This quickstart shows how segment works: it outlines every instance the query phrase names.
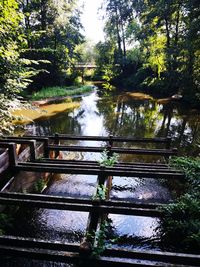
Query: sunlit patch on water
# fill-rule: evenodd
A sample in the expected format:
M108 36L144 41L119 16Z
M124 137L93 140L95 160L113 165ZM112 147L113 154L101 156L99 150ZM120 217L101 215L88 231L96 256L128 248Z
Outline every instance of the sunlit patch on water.
M168 189L162 185L159 181L159 180L147 178L127 177L114 177L112 183L112 188L111 193L110 195L112 199L118 199L131 201L148 202L158 202L163 203L167 202L171 199L171 195Z
M64 211L45 209L40 209L37 213L35 224L37 228L37 238L45 239L50 240L60 240L71 243L80 243L83 237L86 230L88 216L87 212Z
M112 240L112 246L120 248L135 249L151 249L156 246L159 239L159 234L157 228L159 225L159 218L144 217L140 216L116 215L108 215L111 220L112 231L111 236L111 241L114 236L114 243Z
M77 198L92 198L96 190L96 186L97 176L89 175L76 175L62 174L60 179L52 182L51 186L47 189L45 193L47 194L54 195L67 196Z

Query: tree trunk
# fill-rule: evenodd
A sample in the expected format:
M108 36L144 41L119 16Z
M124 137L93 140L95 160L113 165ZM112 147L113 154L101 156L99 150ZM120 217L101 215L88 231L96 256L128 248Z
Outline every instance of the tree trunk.
M47 17L46 19L47 7L47 1L45 0L41 0L41 14L40 12L41 16L41 28L42 30L46 30L47 25L46 21Z

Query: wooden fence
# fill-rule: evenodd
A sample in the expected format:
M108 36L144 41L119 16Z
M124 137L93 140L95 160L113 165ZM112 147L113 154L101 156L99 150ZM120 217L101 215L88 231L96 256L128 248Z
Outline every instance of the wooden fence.
M78 211L89 213L86 233L92 233L96 231L104 218L109 214L115 214L150 217L162 217L163 215L159 208L163 204L155 203L135 203L124 201L115 201L109 199L109 192L112 187L112 176L129 177L176 179L184 179L184 175L180 172L167 166L167 163L121 162L113 164L113 166L101 166L98 162L89 160L85 161L60 159L57 158L61 151L67 151L101 153L106 150L109 158L115 153L123 154L150 155L156 155L167 158L172 155L176 155L178 150L170 148L171 138L126 138L110 136L106 137L88 136L81 136L57 135L47 137L43 136L5 137L0 140L0 148L7 149L8 157L10 162L9 166L14 172L21 171L48 172L57 173L97 175L97 187L103 185L107 188L108 192L105 199L78 199L67 197L52 196L40 194L26 194L10 192L0 192L0 204L7 205L12 205L50 209ZM0 254L5 255L38 259L53 261L78 263L82 266L186 266L200 266L200 256L188 254L152 251L143 251L119 249L106 249L101 256L97 258L91 257L91 247L95 245L95 240L86 234L83 240L80 244L63 243L56 241L51 241L9 236L0 236ZM15 152L16 144L24 144L28 146L30 155L29 161L20 161ZM95 141L106 142L105 146L100 147L94 146L64 145L59 142L68 141ZM136 144L162 144L164 148L155 148L151 149L141 148L127 148L114 145L119 143ZM43 158L38 159L35 152L37 143L43 144ZM49 157L51 151L55 152L53 159Z

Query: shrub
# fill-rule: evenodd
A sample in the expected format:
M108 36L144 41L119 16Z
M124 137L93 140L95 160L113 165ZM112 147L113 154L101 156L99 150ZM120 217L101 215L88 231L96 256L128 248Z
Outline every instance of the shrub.
M177 157L170 160L170 165L180 169L185 173L186 180L185 187L185 194L176 200L176 202L172 204L164 205L161 209L165 216L161 219L161 223L159 228L161 235L161 239L164 246L170 247L179 251L182 251L194 253L198 253L200 250L200 190L199 192L200 184L200 159L198 158L194 159L185 157Z

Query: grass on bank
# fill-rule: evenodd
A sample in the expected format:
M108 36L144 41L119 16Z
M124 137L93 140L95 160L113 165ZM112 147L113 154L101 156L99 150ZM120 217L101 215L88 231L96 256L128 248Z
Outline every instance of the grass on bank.
M85 93L91 92L92 91L94 87L91 85L84 85L86 86L76 87L78 86L63 87L59 87L59 86L43 88L39 91L35 93L31 96L31 100L39 100L48 98L59 97L69 96L78 95Z

